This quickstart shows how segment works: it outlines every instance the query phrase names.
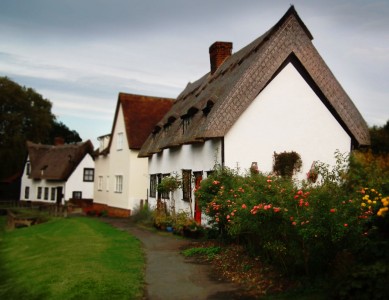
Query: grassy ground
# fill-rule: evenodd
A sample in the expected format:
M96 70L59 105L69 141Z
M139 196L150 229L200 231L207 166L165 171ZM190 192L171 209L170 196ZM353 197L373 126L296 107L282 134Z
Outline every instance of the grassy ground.
M91 218L81 218L55 219L47 223L6 232L2 229L6 219L1 216L0 233L0 299L141 299L143 294L143 282L144 258L139 241L128 234L117 230L104 223Z

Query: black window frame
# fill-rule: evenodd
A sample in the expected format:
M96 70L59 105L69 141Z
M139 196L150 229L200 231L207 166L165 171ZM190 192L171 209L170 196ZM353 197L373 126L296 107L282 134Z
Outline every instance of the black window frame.
M75 199L82 199L82 191L73 191L72 194L72 198Z
M52 186L50 196L50 200L54 201L55 199L56 193L56 189L57 188L53 187Z
M25 199L29 199L30 193L30 188L31 187L27 186L26 185L24 193L24 197Z
M28 177L31 173L31 163L28 161L26 164L26 174Z
M37 188L37 199L42 199L42 187L40 186L38 187Z
M44 187L44 200L48 200L49 198L49 187Z
M94 168L84 168L83 173L83 182L94 182L94 170L95 172ZM91 174L88 173L91 172Z
M151 174L150 177L150 185L149 196L155 198L156 198L157 194L157 174Z
M183 201L190 202L192 197L192 170L187 169L183 169L182 172L182 181Z

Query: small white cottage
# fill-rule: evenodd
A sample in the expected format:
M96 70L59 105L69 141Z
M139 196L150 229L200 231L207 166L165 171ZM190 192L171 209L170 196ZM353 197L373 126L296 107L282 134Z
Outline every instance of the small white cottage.
M87 199L92 200L93 196L94 174L93 145L89 140L85 142L74 144L63 144L62 139L57 139L56 145L46 145L27 142L28 155L21 181L21 189L20 200L25 201L62 204L71 199Z
M173 99L152 97L132 94L119 93L111 134L99 137L100 146L95 158L96 172L94 194L94 208L97 210L106 210L111 215L126 217L130 215L133 210L141 205L141 201L147 200L148 182L148 160L144 158L138 158L139 150L157 122L164 116L167 111L171 108Z
M156 190L157 179L166 174L178 174L183 180L183 188L175 193L176 209L190 210L199 222L200 214L193 193L194 188L214 167L215 163L232 168L238 167L241 171L248 170L254 162L262 172L272 172L275 153L296 152L302 159L302 169L296 176L302 180L315 160L331 164L335 164L334 151L347 152L354 148L369 145L369 130L361 115L314 47L311 34L292 5L282 18L264 34L242 49L232 55L232 42L216 42L209 49L211 70L197 81L188 84L179 96L173 106L156 126L142 147L139 156L148 157L150 181L149 202L155 204L159 196Z

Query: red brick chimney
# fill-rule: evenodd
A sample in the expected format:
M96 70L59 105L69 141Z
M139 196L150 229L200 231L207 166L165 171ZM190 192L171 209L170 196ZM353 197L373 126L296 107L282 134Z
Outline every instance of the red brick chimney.
M211 74L214 74L215 72L218 68L224 61L227 58L232 55L232 43L230 42L220 42L220 41L212 44L209 49L210 59L211 70Z
M57 146L64 145L65 143L65 141L63 137L55 137L54 140L54 145Z

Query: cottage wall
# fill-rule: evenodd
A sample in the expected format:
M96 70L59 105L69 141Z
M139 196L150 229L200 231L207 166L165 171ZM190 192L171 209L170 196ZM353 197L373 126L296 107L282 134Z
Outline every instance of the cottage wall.
M82 193L82 199L93 199L94 182L88 182L84 181L84 169L87 168L91 169L95 169L95 165L91 155L87 154L80 163L68 179L65 188L64 193L65 201L69 200L69 199L73 198L73 192L77 191Z
M195 172L203 171L203 178L206 178L206 172L213 169L215 163L222 163L222 146L224 154L224 165L234 169L238 168L241 173L248 171L253 161L257 162L261 172L272 173L274 152L294 151L301 155L303 164L301 170L297 175L298 180L304 179L311 166L313 161L320 161L331 165L335 164L334 154L337 149L342 153L350 151L351 143L350 137L292 64L288 64L268 85L256 98L235 123L224 138L224 148L221 139L208 140L204 143L185 145L180 147L164 149L161 153L155 154L149 159L149 174L177 174L181 176L183 168ZM174 193L176 205L176 211L183 210L190 211L188 202L182 201L182 189ZM155 197L149 197L149 204L156 205ZM195 187L192 179L192 192Z
M334 154L337 149L342 153L351 151L351 138L342 127L302 77L292 64L288 64L268 85L256 98L231 128L225 137L225 164L230 167L239 166L242 170L250 168L252 162L256 161L261 172L271 172L272 170L274 152L294 151L300 154L303 163L301 171L298 175L298 179L304 179L311 166L313 161L319 161L334 165L335 161Z
M149 159L149 174L166 174L182 176L182 170L191 170L193 172L203 172L203 178L206 178L207 172L214 169L215 164L221 164L221 148L222 146L221 139L215 139L213 140L207 140L206 142L199 144L193 144L185 145L175 148L164 149L161 153L155 154ZM190 212L189 203L182 200L183 196L182 189L178 189L174 194L174 198L176 203L176 211L183 210ZM149 203L151 207L155 207L157 201L155 197L149 197ZM192 199L194 199L193 191L195 186L192 179Z
M112 185L112 178L110 178L109 161L109 154L105 155L100 155L95 158L95 171L94 194L94 203L108 204L109 196L112 191L113 186ZM101 187L99 185L99 178L102 178L102 182Z
M119 109L115 125L114 131L111 137L112 140L110 148L109 154L105 156L99 156L96 160L96 173L94 193L94 203L103 204L108 206L131 211L138 207L141 199L146 199L147 195L148 182L147 169L147 158L137 158L139 151L130 149L126 132L125 124L122 105L119 105ZM116 186L116 176L123 176L122 192L118 192ZM123 138L122 143L122 147L118 149L118 134L121 133ZM102 189L99 189L99 176L103 177Z

